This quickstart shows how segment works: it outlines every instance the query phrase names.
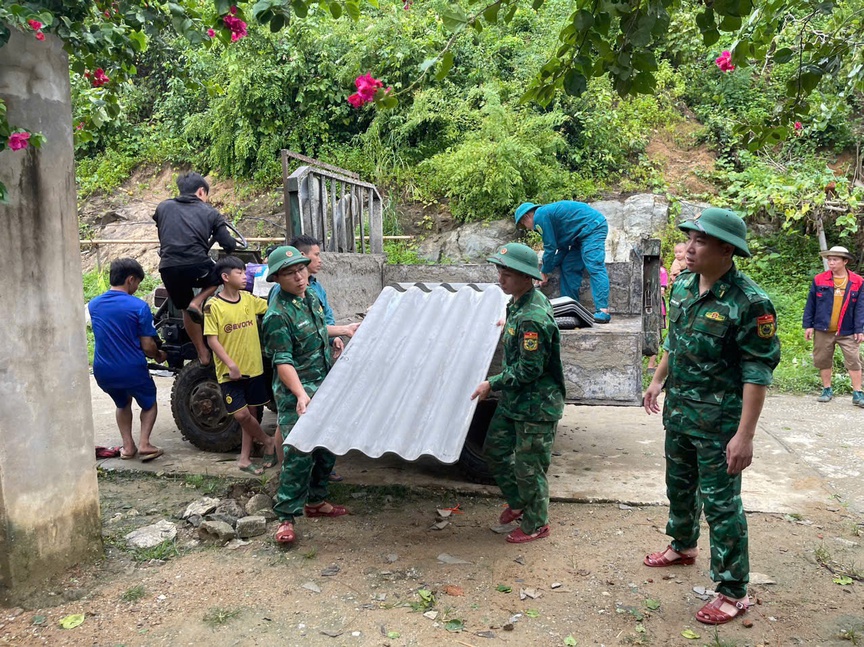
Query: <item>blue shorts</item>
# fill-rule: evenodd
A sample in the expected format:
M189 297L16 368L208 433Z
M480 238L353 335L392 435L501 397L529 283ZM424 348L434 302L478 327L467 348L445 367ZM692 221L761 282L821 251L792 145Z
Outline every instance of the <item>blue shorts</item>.
M254 377L220 383L223 399L227 413L233 414L248 406L261 406L269 402L270 398L267 386L267 381L263 374Z
M148 410L155 406L157 398L157 393L156 386L152 378L148 376L147 381L133 387L118 388L108 387L99 384L100 388L111 397L118 409L124 409L134 399L142 410Z

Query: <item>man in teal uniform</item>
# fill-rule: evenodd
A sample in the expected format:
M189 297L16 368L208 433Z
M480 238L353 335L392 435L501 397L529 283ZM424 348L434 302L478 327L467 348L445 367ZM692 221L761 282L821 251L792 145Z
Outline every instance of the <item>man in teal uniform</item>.
M278 423L286 438L323 381L333 362L323 307L316 294L307 288L309 259L294 247L284 246L273 251L268 258L268 281L279 283L281 290L272 298L263 322L265 354L271 357L274 368L273 391L278 413ZM281 522L275 536L276 542L288 544L295 540L294 517L304 514L308 517L334 517L348 514L346 508L327 502L329 479L336 457L324 448L317 448L308 454L286 444L279 488L274 505L274 511Z
M550 534L548 515L549 493L547 476L557 424L563 413L565 389L560 353L560 335L549 300L534 287L534 279L540 279L536 252L524 245L510 242L487 260L498 266L499 284L504 293L512 296L504 326L504 359L502 372L481 383L470 398L485 399L491 391L501 391L501 396L486 437L484 451L487 463L508 504L498 521L506 524L521 518L521 526L506 536L509 543L523 543L546 537Z
M587 270L595 309L594 320L599 323L608 323L611 318L608 312L609 280L605 262L605 243L608 232L608 224L603 214L585 203L566 200L540 206L529 202L519 206L515 213L516 226L541 234L544 250L541 279L544 285L555 268L560 267L560 295L571 297L578 302L583 270Z
M666 352L642 400L647 413L659 413L658 395L666 387L663 415L665 430L666 481L670 512L666 532L673 540L666 549L646 556L644 564L653 567L694 564L697 553L701 509L710 528L711 574L718 596L697 612L696 619L707 624L725 624L749 608L747 589L749 566L747 525L740 496L742 471L752 463L754 433L780 354L774 306L763 290L734 266L733 255L749 256L744 221L729 210L710 208L678 227L689 235L685 257L687 269L673 283L669 307L669 333L664 345Z

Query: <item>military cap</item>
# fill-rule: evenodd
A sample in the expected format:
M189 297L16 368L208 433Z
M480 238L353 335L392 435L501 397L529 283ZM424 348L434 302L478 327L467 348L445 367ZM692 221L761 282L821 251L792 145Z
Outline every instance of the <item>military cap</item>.
M719 208L711 207L704 210L694 218L681 223L678 228L683 231L698 231L732 245L735 249L735 254L746 257L750 257L751 253L746 241L747 226L740 217L732 211Z
M537 253L532 249L526 245L518 243L510 243L499 248L496 254L491 257L487 258L488 262L516 271L529 276L535 279L542 280L542 275L538 268L538 260Z
M268 258L268 268L266 282L276 282L276 275L280 269L300 263L307 265L311 262L310 258L303 256L299 250L290 246L281 246L272 251Z
M525 202L520 205L516 210L515 215L515 221L517 225L523 216L531 210L536 208L541 205L539 205L529 202Z

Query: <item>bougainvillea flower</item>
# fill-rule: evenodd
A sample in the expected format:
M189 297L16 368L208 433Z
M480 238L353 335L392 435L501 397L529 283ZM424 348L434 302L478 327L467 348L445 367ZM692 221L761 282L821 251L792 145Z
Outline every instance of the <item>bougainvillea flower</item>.
M358 93L364 100L364 102L369 102L373 101L378 88L383 87L383 82L372 77L371 73L368 73L355 79L355 86L357 87Z
M34 19L29 19L27 22L30 27L35 31L39 30L43 27L42 23Z
M238 18L232 15L228 15L223 18L224 25L231 31L231 40L236 42L238 40L247 36L247 24Z
M229 10L232 15L236 15L238 10L237 11L237 7L232 5Z
M38 30L35 35L35 38L40 41L44 41L45 37L44 33L40 30Z
M794 124L794 129L797 131L799 131L803 129L803 125L800 121L796 121Z
M721 54L715 61L716 64L721 71L726 72L730 72L734 70L736 66L731 63L731 54L728 50L724 50Z
M211 29L208 29L206 33L207 33L208 37L213 38L215 37L216 33L214 29L210 28Z
M91 83L93 87L101 87L105 85L110 82L110 78L107 76L102 68L98 68L92 75L92 77L88 77L88 74L85 74L85 77L91 78Z
M7 142L8 147L14 152L28 147L28 141L31 136L29 132L15 132L10 135Z
M352 107L356 108L360 108L365 102L363 98L358 94L356 93L349 96L347 100Z

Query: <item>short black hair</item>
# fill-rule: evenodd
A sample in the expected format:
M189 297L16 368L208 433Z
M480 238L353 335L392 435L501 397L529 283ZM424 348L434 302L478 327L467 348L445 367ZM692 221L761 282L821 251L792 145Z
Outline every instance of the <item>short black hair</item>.
M176 183L180 194L185 195L193 195L197 192L199 188L204 188L209 195L210 186L203 176L196 172L188 172L178 176Z
M142 267L138 261L132 258L120 258L113 261L110 266L109 278L110 286L115 287L122 286L130 275L142 280L145 278L145 273Z
M307 253L312 247L316 246L320 247L321 245L319 241L313 237L308 235L303 234L295 237L290 241L289 245L296 248L302 253Z
M223 274L229 272L234 269L238 269L245 270L246 267L243 261L235 256L228 255L219 259L215 264L214 271L220 278L220 282Z

